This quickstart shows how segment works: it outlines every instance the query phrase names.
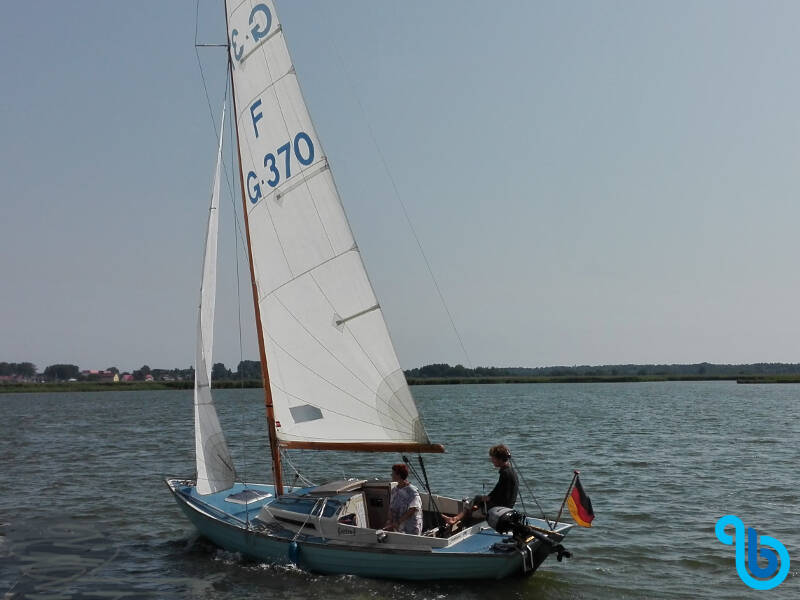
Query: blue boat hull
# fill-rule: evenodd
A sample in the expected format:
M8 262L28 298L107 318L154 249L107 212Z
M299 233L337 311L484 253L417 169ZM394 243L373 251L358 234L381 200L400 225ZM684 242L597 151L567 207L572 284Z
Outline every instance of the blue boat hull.
M518 551L500 552L488 551L492 544L506 537L490 530L473 536L459 548L409 549L349 546L344 546L331 541L302 535L298 536L287 530L265 530L251 527L250 523L264 504L269 504L269 499L253 504L236 514L212 506L168 481L168 485L182 511L203 536L224 549L237 552L252 559L273 563L292 564L311 572L323 574L350 574L366 577L411 580L455 579L499 579L516 575L531 574L550 553L544 548L534 549L526 566L523 552ZM274 493L274 487L267 485L248 485L248 489L256 488L265 492Z

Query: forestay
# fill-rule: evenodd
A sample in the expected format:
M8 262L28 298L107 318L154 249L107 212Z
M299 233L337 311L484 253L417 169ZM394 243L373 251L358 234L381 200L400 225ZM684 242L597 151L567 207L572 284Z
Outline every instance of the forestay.
M227 1L227 9L242 175L253 263L279 441L292 447L338 443L380 443L427 444L428 440L389 337L385 321L353 237L330 170L306 107L273 2Z
M197 489L200 494L208 494L227 489L233 485L235 475L232 461L213 402L211 391L211 375L216 286L218 222L218 215L223 132L225 110L224 105L215 174L209 211L201 288L200 308L198 316L194 395L197 480Z

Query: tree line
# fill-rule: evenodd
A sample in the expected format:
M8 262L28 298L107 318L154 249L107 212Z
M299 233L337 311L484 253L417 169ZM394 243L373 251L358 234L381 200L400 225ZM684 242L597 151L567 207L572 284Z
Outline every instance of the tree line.
M482 367L469 368L459 364L435 363L403 371L408 380L492 378L581 377L689 377L698 379L731 378L735 377L800 375L800 363L714 364L705 362L692 364L630 364L593 366L587 365L574 366L526 367ZM0 361L0 377L31 381L102 381L116 374L137 381L192 381L194 377L194 367L168 369L143 366L130 372L123 372L114 366L98 371L82 371L77 364L50 364L40 373L32 362L9 363ZM212 368L212 381L262 381L260 361L244 360L239 362L235 371L228 368L222 363L215 363Z
M800 375L800 363L714 364L705 362L692 364L647 364L643 365L631 364L592 366L588 365L575 366L525 367L483 367L467 368L460 364L453 366L446 363L431 364L404 371L406 378L413 379L466 378L509 377L661 377L707 377L711 378L766 375Z
M134 381L145 381L151 379L158 381L193 381L195 369L191 366L185 369L177 368L168 369L151 367L147 365L129 372L124 372L114 365L102 370L87 371L74 364L57 364L49 365L39 372L35 364L28 362L16 363L0 362L0 377L24 381L37 381L54 382L75 380L80 381L104 381L116 375L121 378L128 375ZM261 380L261 367L259 361L244 360L239 362L236 371L226 368L223 363L215 363L212 368L212 380L218 381Z
M36 368L34 364L29 362L16 363L0 362L0 377L20 376L21 377L32 377L36 375Z

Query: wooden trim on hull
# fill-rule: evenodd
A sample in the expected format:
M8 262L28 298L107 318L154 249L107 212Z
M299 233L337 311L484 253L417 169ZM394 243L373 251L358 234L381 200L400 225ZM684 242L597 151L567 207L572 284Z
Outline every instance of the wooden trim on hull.
M331 450L354 452L399 452L422 453L445 453L444 445L439 444L423 444L390 442L382 443L360 442L316 442L294 441L281 441L280 444L283 448L292 449Z

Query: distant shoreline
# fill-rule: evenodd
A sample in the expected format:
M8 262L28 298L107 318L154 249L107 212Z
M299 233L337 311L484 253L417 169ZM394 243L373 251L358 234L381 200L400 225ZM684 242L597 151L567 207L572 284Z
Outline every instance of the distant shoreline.
M8 393L42 392L40 393L115 391L182 390L192 390L194 386L194 381L155 381L151 382L139 381L132 382L70 382L48 383L13 383L0 385L0 394ZM249 380L241 381L231 381L214 382L212 387L220 389L229 388L262 388L262 382Z
M730 376L674 375L646 375L642 376L559 376L527 377L503 376L497 377L407 378L409 386L424 385L514 384L553 383L630 383L680 381L734 381L738 384L759 384L800 383L800 375ZM53 383L17 383L0 385L0 393L39 393L117 391L176 390L192 390L194 385L192 381L155 382L140 382L75 382ZM227 381L213 382L214 389L262 388L262 382L257 380Z
M735 376L731 375L710 376L704 375L635 375L631 376L557 376L523 377L503 376L495 377L451 378L407 378L408 385L430 385L441 384L445 385L466 384L505 384L528 383L631 383L677 381L734 381L738 384L781 383L800 383L800 375Z

